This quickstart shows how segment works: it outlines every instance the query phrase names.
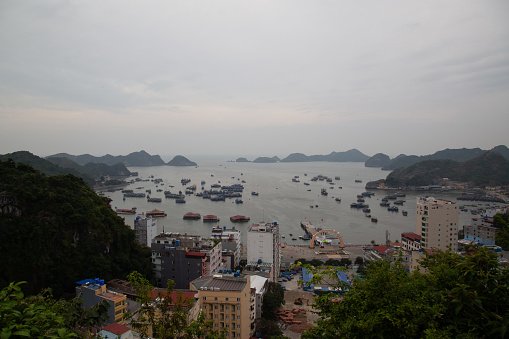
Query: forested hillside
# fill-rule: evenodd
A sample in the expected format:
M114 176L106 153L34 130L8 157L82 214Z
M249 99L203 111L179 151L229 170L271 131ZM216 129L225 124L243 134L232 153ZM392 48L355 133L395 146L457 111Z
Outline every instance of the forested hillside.
M114 278L125 278L127 274L135 270L152 279L152 264L150 260L150 249L139 245L135 240L135 232L110 208L108 199L97 195L83 180L72 175L47 176L22 163L17 164L12 160L0 161L0 258L0 287L6 286L10 281L29 281L27 293L38 293L42 288L51 287L56 296L74 294L74 283L81 279L99 277L106 280Z

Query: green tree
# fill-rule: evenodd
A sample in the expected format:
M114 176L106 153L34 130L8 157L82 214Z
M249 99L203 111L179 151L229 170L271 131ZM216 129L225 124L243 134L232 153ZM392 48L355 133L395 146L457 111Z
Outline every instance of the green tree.
M494 219L493 226L497 228L498 230L496 234L496 244L500 246L505 250L509 250L509 214L495 214Z
M279 283L269 282L268 285L266 294L264 296L262 306L262 317L266 319L273 320L276 318L274 312L275 310L285 303L284 298L284 291L282 287Z
M358 256L358 258L357 256L354 262L355 265L363 265L364 263L364 259L362 257Z
M416 271L409 273L399 262L381 261L372 262L366 269L366 274L363 280L355 279L353 285L339 303L337 296L331 294L316 297L315 300L320 316L316 327L310 329L303 334L303 338L341 337L350 338L369 337L392 338L477 338L508 337L507 330L509 322L509 269L499 265L495 254L483 248L474 247L468 256L463 257L451 251L437 251L432 255L428 255L420 263L427 273Z
M69 301L52 299L51 290L46 290L37 295L26 297L20 288L25 282L10 284L0 292L0 338L18 338L22 337L29 338L75 338L86 337L89 330L104 323L109 306L107 302L101 303L89 309L82 307L84 301L80 298L75 298Z
M152 295L153 288L148 280L139 273L135 271L128 275L128 279L138 296L137 301L143 306L134 314L130 313L126 314L126 318L131 320L131 326L140 333L143 338L148 338L150 328L154 336L161 339L170 338L177 338L190 339L199 338L216 339L225 338L224 333L212 330L213 320L206 321L204 312L200 312L197 320L193 320L188 325L187 316L188 308L192 307L195 301L191 298L185 298L181 292L174 293L174 281L168 279L168 286L165 292L159 291L156 296Z

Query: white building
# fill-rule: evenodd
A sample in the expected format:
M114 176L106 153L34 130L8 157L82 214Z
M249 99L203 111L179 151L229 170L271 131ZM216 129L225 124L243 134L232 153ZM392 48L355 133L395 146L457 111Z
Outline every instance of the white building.
M234 253L234 261L232 269L240 265L242 245L241 240L241 235L240 230L234 228L230 229L226 229L226 227L222 228L218 226L212 229L212 238L220 238L222 243L222 250L223 254L228 253Z
M261 276L255 275L250 275L250 283L251 289L255 290L256 297L255 302L255 319L261 318L262 312L263 297L267 290L269 279Z
M248 266L264 265L268 264L272 266L270 277L271 281L275 281L279 275L281 263L281 250L279 240L279 226L276 221L273 223L266 223L254 224L249 227L247 235L247 258Z
M152 218L148 218L137 216L134 222L134 228L136 235L136 240L140 243L147 246L147 247L151 247L152 239L158 235L157 228L157 224L156 220Z
M421 249L428 249L435 248L445 250L449 247L454 251L457 251L458 232L459 209L457 204L447 200L437 199L430 197L424 198L417 198L416 213L416 234L421 235Z

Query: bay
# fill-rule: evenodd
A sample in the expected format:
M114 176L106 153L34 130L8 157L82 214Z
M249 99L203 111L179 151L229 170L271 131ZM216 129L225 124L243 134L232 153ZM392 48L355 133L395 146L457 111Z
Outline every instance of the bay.
M127 198L123 201L123 195L120 191L104 193L112 200L111 208L128 209L136 206L138 214L155 209L166 211L167 217L157 219L158 231L185 233L210 236L212 227L216 226L240 229L245 242L247 226L263 221L280 223L280 233L289 244L299 244L310 243L299 239L292 242L290 233L297 237L305 234L300 226L300 221L309 221L320 228L334 230L340 234L346 244L367 244L374 240L378 243L385 243L387 230L392 241L399 240L402 232L415 232L416 216L416 198L426 195L455 201L459 193L443 192L406 192L405 203L400 208L400 212L391 212L379 205L384 196L393 192L373 190L375 196L365 199L371 210L370 214L379 220L374 224L361 210L350 208L350 204L357 201L357 195L365 191L365 184L369 181L385 178L389 172L374 168L366 168L363 163L348 162L344 163L314 162L296 163L238 163L212 158L192 159L198 163L199 167L176 167L168 166L146 167L129 167L130 171L139 173L140 179L160 178L164 181L157 186L153 181L139 182L128 185L125 189L132 189L136 192L144 192L149 188L152 192L151 197L162 197L162 203L147 202L146 198ZM234 198L216 202L192 195L187 195L185 204L176 204L174 199L165 199L164 191L169 190L173 193L184 192L186 187L194 184L198 187L196 193L201 191L201 181L205 181L204 189L210 189L211 184L219 182L223 185L241 184L244 180L243 204L236 204ZM183 220L183 215L188 212L217 215L220 219L219 223L205 223L200 220ZM339 176L341 180L333 180L333 186L324 181L310 181L311 177L322 175L332 178ZM234 215L245 215L252 219L247 223L232 223L229 218ZM470 213L460 212L459 228L469 223L471 217ZM123 215L126 224L133 228L136 215ZM179 181L185 177L192 181L183 187ZM323 187L330 193L326 196L320 193ZM401 210L408 210L408 216L403 216ZM251 196L252 191L258 192L260 196ZM300 182L291 182L296 175ZM341 202L335 202L336 197L341 198ZM161 188L164 192L157 192Z

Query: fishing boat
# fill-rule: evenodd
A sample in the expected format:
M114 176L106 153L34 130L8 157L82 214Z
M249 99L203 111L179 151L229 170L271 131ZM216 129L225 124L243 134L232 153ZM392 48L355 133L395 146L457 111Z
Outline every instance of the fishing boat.
M185 199L177 199L174 201L178 204L182 204L186 203Z
M242 204L243 202L243 200L241 199L236 199L235 202L237 204Z
M341 202L341 198L336 197L335 200L337 202Z
M378 222L378 219L373 217L371 218L371 222L376 222L374 223Z
M404 210L402 212L403 216L407 216L408 214L408 212Z
M258 192L253 192L255 191L251 192L251 195L256 196L260 195L259 194Z

